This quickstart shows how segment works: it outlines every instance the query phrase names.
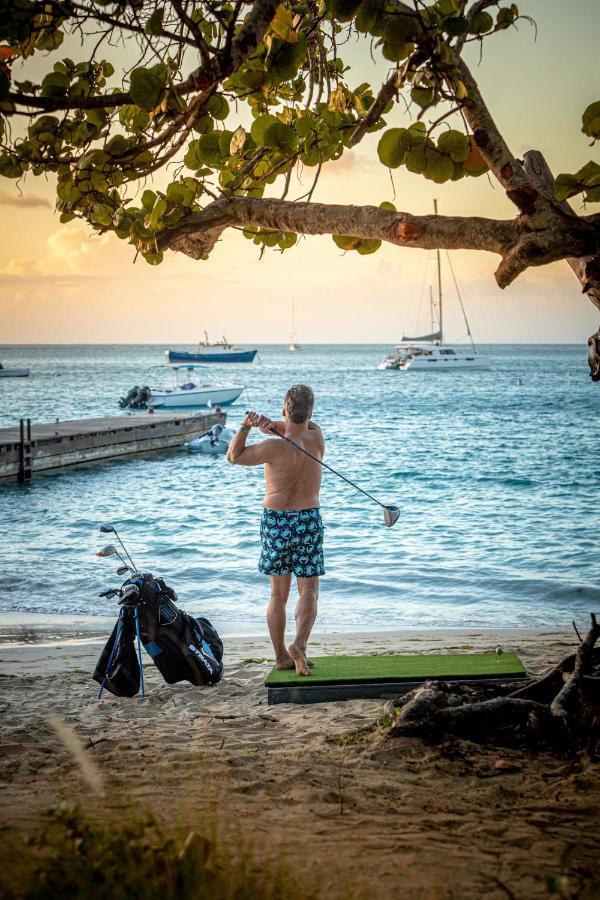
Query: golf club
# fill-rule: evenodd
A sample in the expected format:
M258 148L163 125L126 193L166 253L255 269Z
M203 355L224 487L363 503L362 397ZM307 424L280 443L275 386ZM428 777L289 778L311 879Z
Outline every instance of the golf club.
M384 509L384 521L387 527L392 527L397 521L400 515L400 508L394 505L386 505L329 465L300 446L289 438L281 434L274 428L270 428L269 431L312 459L326 469L350 485Z
M131 568L131 567L127 565L124 565L117 568L117 574L120 575L126 574L128 572L135 574Z
M127 565L125 561L118 551L114 545L108 545L96 552L96 556L103 558L109 557L113 555L117 555L118 559L125 565ZM127 566L128 570L130 568Z
M112 524L107 523L99 526L99 531L102 533L114 533L122 547L134 570L137 574L137 568L132 558L129 553L116 529Z

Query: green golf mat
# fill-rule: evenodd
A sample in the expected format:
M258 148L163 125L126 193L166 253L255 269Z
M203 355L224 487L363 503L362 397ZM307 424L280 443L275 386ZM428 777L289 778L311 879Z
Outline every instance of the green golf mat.
M294 670L272 670L265 681L269 703L292 702L321 702L325 700L383 696L403 693L430 679L466 681L525 678L526 672L516 653L474 653L462 654L444 653L428 655L338 656L312 658L311 676L297 676Z

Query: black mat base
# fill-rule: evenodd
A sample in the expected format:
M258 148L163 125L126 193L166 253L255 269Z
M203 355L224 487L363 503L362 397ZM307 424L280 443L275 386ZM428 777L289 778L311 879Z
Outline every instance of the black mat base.
M388 699L401 696L425 684L425 679L413 681L391 682L363 682L352 684L293 684L267 688L268 696L268 706L283 703L300 703L304 704L355 699ZM437 679L457 683L474 685L481 684L490 685L522 680L526 673L514 675L505 675L500 678L492 678Z

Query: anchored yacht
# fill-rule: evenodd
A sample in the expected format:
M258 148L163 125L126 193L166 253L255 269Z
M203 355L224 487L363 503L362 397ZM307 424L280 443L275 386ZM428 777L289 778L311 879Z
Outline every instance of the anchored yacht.
M437 276L437 304L433 298L432 289L430 285L430 302L432 325L431 333L414 337L403 336L402 340L386 358L377 366L381 370L390 369L402 371L442 371L464 369L481 370L490 368L489 357L478 353L473 338L449 255L447 255L448 262L457 292L471 345L471 349L466 351L458 350L444 344L441 263L440 251L436 250ZM434 200L434 211L437 216L437 200ZM438 327L434 330L436 314Z

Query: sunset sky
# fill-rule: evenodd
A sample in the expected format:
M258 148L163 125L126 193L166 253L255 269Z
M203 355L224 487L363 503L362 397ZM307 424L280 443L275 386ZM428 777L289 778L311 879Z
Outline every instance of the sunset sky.
M328 237L302 239L298 247L282 255L267 251L261 261L256 247L236 232L226 233L207 262L196 262L169 252L160 268L151 268L141 259L133 266L133 248L111 236L98 237L83 223L60 224L54 210L53 180L30 177L22 185L0 178L1 243L0 248L0 343L191 343L201 338L205 328L214 339L225 333L236 342L283 342L289 339L292 297L296 302L296 329L299 342L392 342L425 323L420 298L433 276L431 253L385 246L373 256L344 255ZM600 31L600 4L595 0L521 0L520 11L536 19L538 35L527 22L485 41L482 64L472 46L466 55L499 127L517 157L531 147L541 150L555 173L575 170L599 153L580 132L582 110L599 97L600 73L597 38ZM499 291L492 276L499 257L471 251L455 251L452 256L476 338L483 342L582 342L598 327L598 316L565 262L526 272L510 289ZM400 211L429 213L435 196L443 214L513 217L515 211L497 184L484 177L438 186L402 169L394 171L395 199L388 171L379 164L375 152L377 135L325 169L314 200L376 204L392 199ZM342 54L351 67L350 84L372 79L377 88L381 77L362 47L352 47ZM458 340L465 334L446 261L447 340ZM405 125L410 120L400 104L388 118L388 125ZM312 179L311 169L289 197L302 194Z

